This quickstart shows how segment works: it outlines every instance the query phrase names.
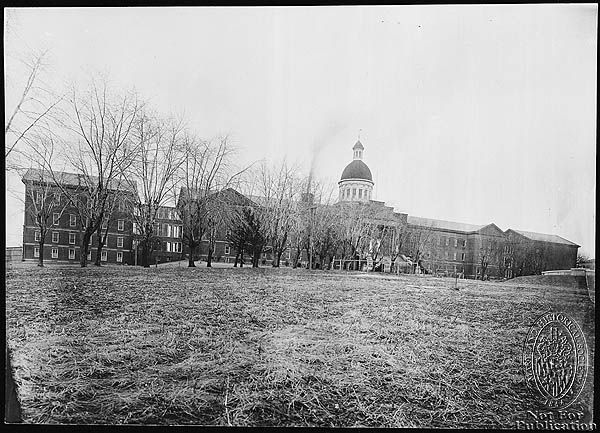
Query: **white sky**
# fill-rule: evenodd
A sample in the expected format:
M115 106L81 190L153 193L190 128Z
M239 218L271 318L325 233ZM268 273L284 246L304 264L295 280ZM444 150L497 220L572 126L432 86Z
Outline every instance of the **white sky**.
M50 48L50 79L63 83L82 78L88 71L108 71L113 81L124 87L133 86L163 112L184 112L202 137L228 132L241 149L240 161L283 158L308 165L316 152L315 174L335 184L352 155L352 148L360 128L365 160L374 175L376 199L412 215L478 224L493 222L503 229L511 228L557 234L581 245L584 253L595 255L595 202L597 5L559 5L339 7L232 8L5 9L5 46L8 91L21 77L9 75L15 58L31 49ZM21 244L22 204L7 194L7 245ZM19 181L8 175L7 188L19 189ZM7 110L13 106L7 97Z

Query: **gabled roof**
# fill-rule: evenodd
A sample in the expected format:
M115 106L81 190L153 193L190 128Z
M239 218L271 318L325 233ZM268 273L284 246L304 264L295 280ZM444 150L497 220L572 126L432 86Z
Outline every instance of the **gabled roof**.
M407 219L407 223L413 225L431 228L434 229L441 229L454 231L467 232L475 232L487 226L489 224L481 225L477 225L441 220L426 218L412 216L408 214Z
M57 182L64 186L81 187L87 186L84 175L66 172L54 172ZM23 183L28 181L45 183L50 184L54 184L54 179L52 175L49 171L39 169L29 168L22 178ZM131 183L123 180L112 180L109 185L109 189L129 191L135 193L135 188L132 188ZM87 176L91 183L96 183L98 180L98 176ZM132 185L136 185L135 180Z
M531 240L536 241L556 243L561 244L575 246L579 247L580 246L557 235L539 233L519 230L508 229L519 234Z
M229 204L243 206L256 206L256 203L249 198L232 188L226 188L220 191L210 191L205 197L201 197L206 199L217 198L223 200ZM180 190L180 194L178 199L178 203L184 197L188 194L188 188L183 186ZM199 200L200 194L197 189L191 189L192 200Z

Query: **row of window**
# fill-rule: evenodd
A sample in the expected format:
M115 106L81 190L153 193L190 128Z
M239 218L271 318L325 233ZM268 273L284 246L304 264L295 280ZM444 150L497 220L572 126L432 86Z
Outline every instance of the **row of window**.
M461 253L459 257L458 252L453 252L452 255L449 251L445 251L445 259L459 260L464 261L465 259L465 253ZM427 253L427 258L436 258L435 255L430 252ZM440 258L444 258L443 255L442 257L438 257Z
M42 204L44 200L44 195L46 195L47 199L51 200L53 206L60 205L61 201L61 193L44 193L39 191L35 191L35 204ZM118 212L129 212L129 207L127 203L123 201L119 201L117 205Z
M69 225L74 228L77 224L77 216L73 214L69 214ZM53 213L53 225L58 226L60 221L61 213ZM117 231L124 231L124 219L117 219ZM106 229L108 225L108 220L104 219L102 223L102 229Z
M52 243L60 243L60 232L52 232ZM77 233L68 233L69 237L69 244L76 245L76 237ZM124 237L117 237L117 248L123 248L124 242ZM36 242L39 242L41 239L41 233L38 231L36 231L34 237ZM92 243L92 239L91 236L89 242L91 246Z
M182 251L182 243L180 242L165 242L165 251L170 252L181 253Z
M51 248L51 259L58 259L59 255L58 254L58 248ZM72 248L68 250L68 256L69 260L75 260L75 249ZM116 257L116 262L123 262L123 252L117 252ZM39 258L40 254L40 251L39 247L34 247L34 258ZM107 261L107 251L103 250L101 253L101 261ZM87 260L91 260L91 251L88 251Z
M342 191L342 198L350 198L352 195L352 198L356 198L358 192L358 198L361 199L363 198L363 194L365 199L370 199L371 197L371 191L367 189L357 188L349 188L347 189Z
M467 241L468 240L464 239L459 240L458 238L453 238L453 241L454 247L458 247L459 243L459 241L463 248L467 246ZM449 246L452 238L448 237L444 238L440 237L438 239L438 245L441 246L442 244L442 239L445 239L445 246Z

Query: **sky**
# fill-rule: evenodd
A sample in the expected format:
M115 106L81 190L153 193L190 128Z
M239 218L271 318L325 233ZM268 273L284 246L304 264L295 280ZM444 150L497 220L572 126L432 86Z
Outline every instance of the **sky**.
M135 89L163 113L184 113L190 126L205 138L227 133L239 150L238 160L247 163L262 159L298 163L307 170L314 159L314 175L335 186L344 167L352 160L352 147L359 136L365 148L364 159L374 176L374 198L410 215L476 224L494 223L504 230L511 228L559 235L582 246L580 252L595 256L597 13L596 4L529 5L347 6L317 7L97 8L5 9L5 44L6 112L15 104L10 92L20 87L19 59L31 51L49 49L46 82L55 85L81 81L92 72L108 72L114 84ZM23 208L17 197L23 189L17 176L6 174L6 245L21 245Z

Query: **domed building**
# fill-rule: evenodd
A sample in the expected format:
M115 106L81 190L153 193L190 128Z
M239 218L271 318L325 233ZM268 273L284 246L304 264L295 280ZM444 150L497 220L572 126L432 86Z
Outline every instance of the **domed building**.
M343 171L340 181L338 182L339 188L339 201L342 202L352 201L357 202L366 202L371 200L374 183L372 179L372 175L368 166L362 161L364 148L359 139L353 147L353 161L348 164Z

